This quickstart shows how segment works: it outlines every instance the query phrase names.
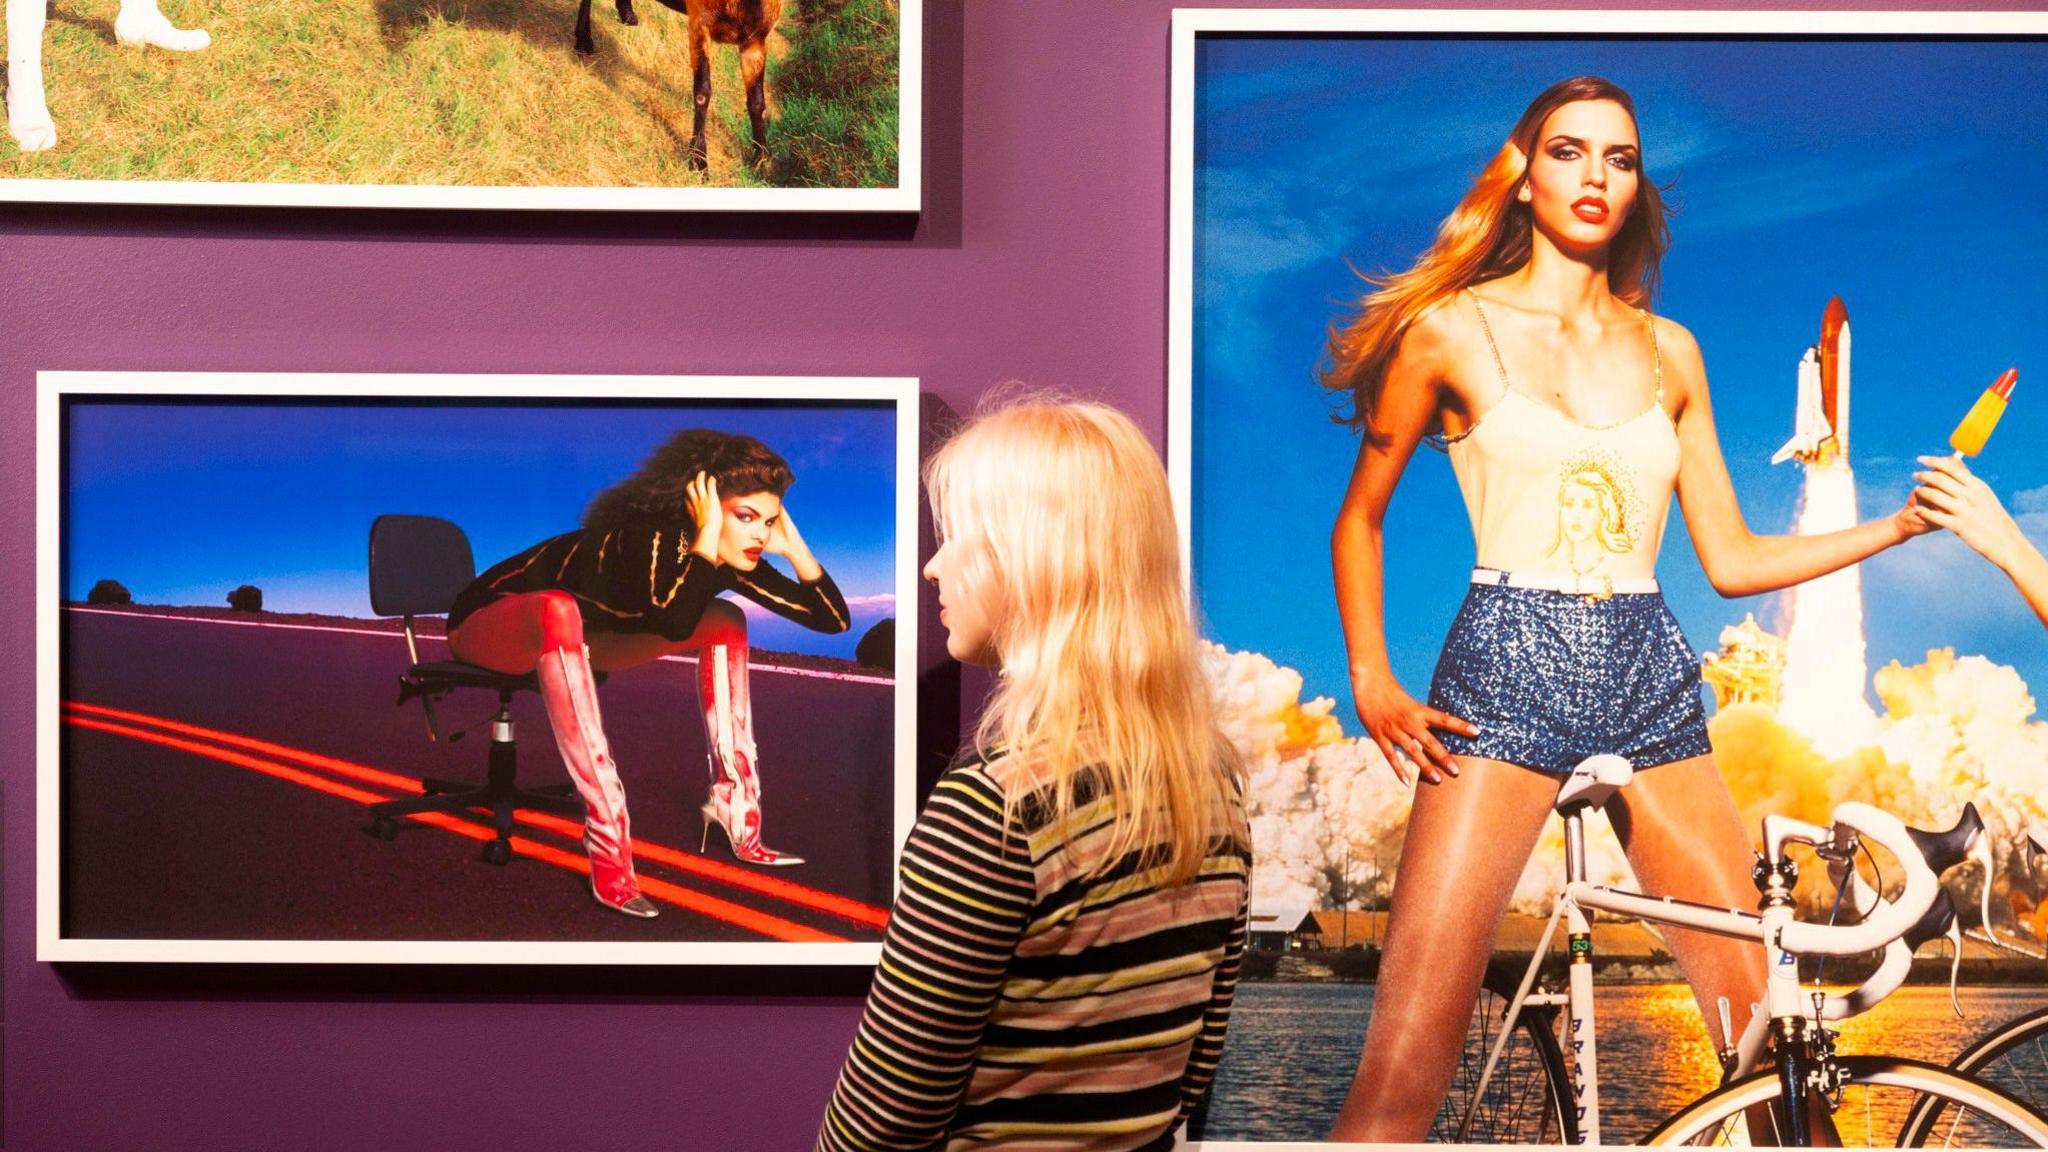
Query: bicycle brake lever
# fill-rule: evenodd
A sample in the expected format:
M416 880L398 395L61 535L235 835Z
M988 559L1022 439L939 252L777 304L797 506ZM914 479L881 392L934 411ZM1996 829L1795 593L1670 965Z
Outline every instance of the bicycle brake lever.
M1981 924L1995 947L2002 947L1991 915L1991 897L1995 875L1992 836L1980 836L1970 850L1967 859L1979 865L1981 870L1980 912Z
M1965 1019L1965 1014L1961 1006L1957 992L1962 956L1963 937L1959 920L1952 920L1946 937L1949 943L1952 957L1950 990L1952 1009L1958 1019Z

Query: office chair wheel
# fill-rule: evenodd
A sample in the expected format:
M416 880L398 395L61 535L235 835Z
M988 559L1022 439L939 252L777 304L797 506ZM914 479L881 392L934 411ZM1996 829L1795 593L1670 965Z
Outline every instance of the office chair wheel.
M504 866L510 862L512 855L511 847L508 841L500 839L495 839L485 843L482 853L482 859L487 863L497 866Z
M373 835L379 840L389 842L395 840L398 834L399 828L396 820L387 816L379 816L374 819L371 829Z

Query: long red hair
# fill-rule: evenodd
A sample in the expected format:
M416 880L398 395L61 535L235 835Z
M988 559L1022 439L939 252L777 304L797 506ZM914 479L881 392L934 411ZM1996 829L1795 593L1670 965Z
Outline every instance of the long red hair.
M1371 423L1388 365L1409 327L1431 308L1467 286L1514 271L1529 260L1533 225L1529 207L1515 199L1543 125L1551 113L1567 104L1591 100L1613 101L1635 118L1633 99L1619 86L1599 77L1581 76L1561 81L1544 90L1524 111L1506 141L1438 229L1435 241L1406 272L1361 276L1374 287L1362 296L1348 320L1331 329L1326 361L1318 376L1324 388L1352 393L1352 411L1339 417L1376 443L1382 441ZM1657 187L1644 172L1626 220L1610 244L1607 268L1611 292L1631 305L1645 308L1655 295L1659 263L1670 242L1665 208Z

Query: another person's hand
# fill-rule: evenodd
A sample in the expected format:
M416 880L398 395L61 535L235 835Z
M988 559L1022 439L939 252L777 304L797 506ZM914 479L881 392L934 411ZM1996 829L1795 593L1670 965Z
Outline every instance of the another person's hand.
M717 563L720 538L723 529L724 515L716 479L709 472L700 472L686 484L686 498L690 512L696 524L696 535L692 543L691 551L701 558Z
M1459 772L1455 758L1442 745L1431 729L1442 729L1473 737L1478 736L1477 726L1415 700L1386 675L1366 679L1353 675L1353 692L1360 720L1402 783L1413 783L1414 777L1403 765L1404 759L1420 768L1422 777L1430 783L1441 783L1445 774L1456 776Z
M1929 470L1913 474L1922 485L1913 492L1913 500L1920 505L1931 524L1948 529L1991 562L2009 571L2031 545L1990 487L1972 473L1960 457L1917 457Z

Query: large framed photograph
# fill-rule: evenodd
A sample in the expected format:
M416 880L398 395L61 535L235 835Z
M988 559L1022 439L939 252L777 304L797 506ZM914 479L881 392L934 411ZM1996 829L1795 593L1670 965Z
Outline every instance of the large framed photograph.
M61 372L38 377L37 956L47 961L867 964L875 961L914 804L917 382L912 379Z
M917 212L921 203L922 0L566 0L534 6L483 0L366 0L338 5L256 3L249 0L98 0L78 9L53 0L7 0L10 37L7 95L10 141L0 144L0 200L187 204L496 209Z
M1200 1147L1247 1148L1326 1140L1358 1072L1375 993L1412 799L1359 719L1333 581L1331 540L1361 441L1340 419L1353 397L1321 385L1330 344L1380 278L1415 267L1540 92L1570 77L1601 76L1632 96L1642 178L1660 190L1672 239L1648 310L1691 331L1712 384L1714 428L1743 514L1754 533L1819 535L1895 514L1967 412L2005 411L1994 436L1968 461L2036 549L2048 544L2048 406L2028 399L2028 375L2047 363L2044 200L2048 158L2048 20L2034 13L1182 10L1173 31L1168 455L1225 722L1250 764L1256 859L1251 950ZM1767 812L1823 824L1843 801L1867 802L1917 827L1948 828L1974 800L1994 866L1951 872L1964 1020L1950 1012L1947 958L1929 944L1903 987L1837 1028L1841 1053L1901 1055L1945 1065L2016 1019L2048 1032L2048 729L2035 705L2048 683L2048 643L2032 608L2001 571L1948 531L1916 538L1784 593L1724 596L1708 580L1675 500L1646 507L1592 461L1562 477L1539 543L1569 556L1622 539L1624 525L1667 523L1655 576L1683 638L1679 662L1701 673L1713 760L1752 836ZM1580 1060L1560 907L1566 836L1552 815L1515 887L1449 1093L1427 1138L1472 1143L1559 1142L1598 1098L1601 1141L1636 1144L1719 1082L1723 1024L1704 1018L1658 924L1602 913L1590 925L1595 1065ZM1419 702L1429 691L1476 563L1468 500L1443 452L1417 447L1380 524L1386 649L1395 680ZM1586 871L1594 884L1636 884L1608 819L1587 816ZM1900 1094L1877 1094L1845 1142L1889 1145L1910 1134ZM1568 435L1554 418L1519 402L1498 434L1532 446ZM1799 966L1831 994L1873 975L1875 957ZM2042 1109L2048 1065L2001 1067L2002 1089ZM1835 890L1809 856L1800 915L1825 922ZM2003 401L1979 400L2015 365L2021 382ZM1900 866L1863 874L1895 894Z

